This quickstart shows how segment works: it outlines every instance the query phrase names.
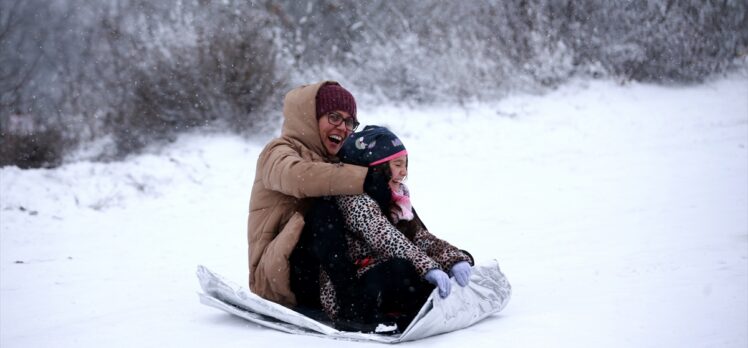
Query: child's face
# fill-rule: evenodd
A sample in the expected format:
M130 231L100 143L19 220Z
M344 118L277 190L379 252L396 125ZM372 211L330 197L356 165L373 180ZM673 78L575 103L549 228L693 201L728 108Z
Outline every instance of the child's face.
M407 155L392 160L388 162L392 177L389 182L390 187L394 189L398 189L400 184L404 181L408 174L407 167Z

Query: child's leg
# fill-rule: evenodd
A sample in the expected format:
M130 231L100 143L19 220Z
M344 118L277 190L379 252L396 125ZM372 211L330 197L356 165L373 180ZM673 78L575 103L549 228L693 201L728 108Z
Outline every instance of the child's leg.
M433 289L432 285L422 279L411 262L405 259L395 258L381 263L365 273L362 278L368 296L381 299L379 311L382 315L395 317L401 330L405 329L418 312Z

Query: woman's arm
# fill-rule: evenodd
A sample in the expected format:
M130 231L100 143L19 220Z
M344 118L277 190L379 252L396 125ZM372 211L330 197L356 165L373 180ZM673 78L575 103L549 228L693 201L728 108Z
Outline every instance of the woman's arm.
M363 185L367 172L367 168L353 165L327 163L303 158L299 152L300 150L281 140L277 140L270 143L259 156L257 170L264 186L268 189L298 198L358 194L363 193Z

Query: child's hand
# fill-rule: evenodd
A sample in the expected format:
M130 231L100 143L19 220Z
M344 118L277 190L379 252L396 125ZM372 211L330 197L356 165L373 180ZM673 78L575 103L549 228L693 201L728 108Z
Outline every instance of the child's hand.
M442 298L446 298L450 294L451 288L451 282L448 275L440 269L432 269L426 273L424 278L430 283L434 285L439 289L439 293Z
M454 276L458 284L463 287L467 286L469 284L471 272L471 268L470 264L466 261L460 261L453 265L450 272L452 276Z

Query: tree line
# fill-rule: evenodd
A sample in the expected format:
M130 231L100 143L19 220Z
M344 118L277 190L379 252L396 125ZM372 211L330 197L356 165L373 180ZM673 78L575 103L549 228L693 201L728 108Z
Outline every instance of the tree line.
M161 2L142 0L115 0L99 2L28 0L0 0L0 165L17 165L24 168L58 166L71 149L94 142L101 144L96 159L111 160L142 150L146 146L170 141L183 132L194 130L231 130L248 136L277 129L282 95L292 85L327 78L339 79L359 97L374 102L432 103L494 100L516 90L541 92L555 87L574 77L598 77L669 84L694 83L745 66L748 52L748 4L743 0L636 0L615 2L600 0L506 0L387 2L344 0L299 1L287 0L177 0Z

